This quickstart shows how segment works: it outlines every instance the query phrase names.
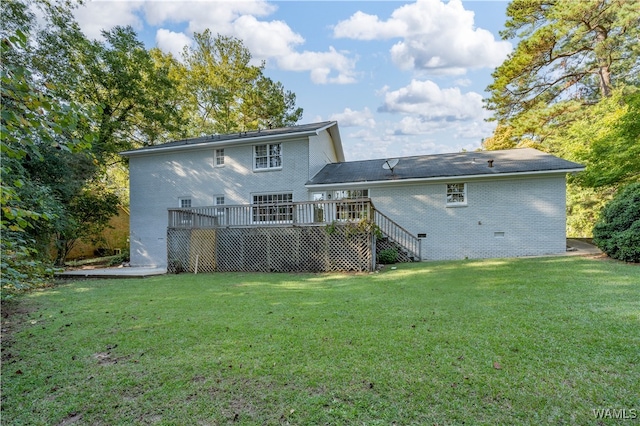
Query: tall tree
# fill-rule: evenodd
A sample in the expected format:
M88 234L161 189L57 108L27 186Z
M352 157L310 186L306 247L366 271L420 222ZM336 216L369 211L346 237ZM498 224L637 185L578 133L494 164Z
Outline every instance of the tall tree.
M582 103L592 103L610 95L613 88L623 85L638 85L640 72L638 36L640 36L640 9L636 2L624 0L585 0L577 2L570 2L555 0L514 0L508 6L506 28L500 33L504 39L521 39L515 50L493 74L494 81L488 88L491 95L486 102L488 108L494 111L498 121L503 122L562 101L577 100Z
M251 64L252 56L240 39L219 35L214 37L209 30L194 35L195 43L194 47L185 48L183 55L184 66L175 74L182 84L182 90L188 102L183 106L189 117L192 135L212 133L230 133L263 127L295 124L302 115L302 108L295 108L295 94L285 91L281 83L276 83L263 75L264 63L257 66Z
M86 118L86 111L74 102L68 102L56 96L53 83L45 79L33 69L31 62L32 54L31 47L38 42L32 30L36 20L27 3L15 1L1 3L3 17L12 19L1 30L1 107L0 145L2 154L0 199L1 203L0 231L2 235L1 244L1 266L3 297L7 288L25 288L40 281L50 272L37 249L38 229L48 228L60 210L60 204L47 186L42 186L34 179L25 166L32 164L43 163L46 153L51 151L68 154L86 152L92 140L91 135L81 136L77 129ZM45 9L50 15L57 12L61 6L45 4Z
M110 157L120 151L146 145L152 145L166 140L168 133L179 131L180 125L177 115L175 102L176 88L174 81L169 78L169 68L161 61L157 61L145 47L131 27L117 27L102 32L103 40L88 40L80 30L75 22L64 22L43 34L43 41L38 50L36 66L58 83L60 95L89 107L94 111L85 131L97 134L97 139L93 145L93 151L100 161L105 157Z
M489 96L484 105L493 112L498 125L493 135L482 142L485 149L501 149L530 146L584 163L588 168L582 176L569 180L568 196L569 226L572 235L590 235L592 223L604 201L614 193L615 186L638 178L638 127L631 124L637 117L637 94L640 83L640 9L637 3L624 0L586 0L575 2L556 0L513 0L507 8L507 21L501 34L504 39L518 39L517 47L493 73L493 82L488 86Z

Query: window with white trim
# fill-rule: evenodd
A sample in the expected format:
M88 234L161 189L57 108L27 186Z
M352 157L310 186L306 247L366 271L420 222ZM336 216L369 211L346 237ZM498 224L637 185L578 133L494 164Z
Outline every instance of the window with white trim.
M224 166L225 162L225 158L224 149L217 149L215 150L214 159L214 166L216 167L220 167Z
M191 225L193 217L192 213L188 212L180 212L180 223L184 225ZM179 208L190 209L192 206L192 201L190 197L180 197L179 200Z
M446 185L446 202L447 206L460 206L467 205L467 187L466 183L451 183Z
M253 221L255 222L268 223L284 223L293 221L294 210L292 202L292 193L284 193L280 194L263 194L253 195L252 209Z
M225 203L225 199L224 195L214 195L213 199L214 203L214 206L223 206ZM220 215L224 214L225 209L220 207L215 210L218 215Z
M282 148L280 143L275 144L254 145L254 170L259 170L278 169L282 167Z

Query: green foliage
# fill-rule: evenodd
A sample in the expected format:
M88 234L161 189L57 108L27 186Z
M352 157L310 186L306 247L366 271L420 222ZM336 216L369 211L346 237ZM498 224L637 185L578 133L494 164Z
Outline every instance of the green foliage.
M612 258L629 262L640 262L640 182L626 186L603 209L600 218L593 229L593 240L596 245Z
M184 65L174 63L173 77L181 87L182 97L182 109L187 115L191 134L198 136L202 134L222 134L278 126L294 125L302 117L303 109L295 107L295 94L285 90L282 84L271 80L263 75L264 63L259 66L251 65L251 55L240 39L218 35L214 37L208 29L203 32L194 34L195 45L184 50L183 55Z
M129 249L125 249L121 254L113 256L109 261L107 265L112 266L121 265L130 261L130 254Z
M398 254L398 253L397 249L391 248L386 248L388 249L381 250L379 254L378 255L378 262L382 264L393 264L397 262Z
M347 237L364 234L371 234L377 238L381 238L383 234L379 226L372 220L364 218L354 222L350 221L346 222L333 220L330 224L325 225L326 232L331 235L335 233L338 226L342 226L345 230L345 234Z
M635 3L621 0L588 0L576 2L549 2L542 0L514 0L508 6L506 28L501 34L504 39L519 39L518 45L501 66L493 73L494 81L488 88L491 94L487 102L489 109L494 110L499 121L508 120L521 114L527 114L550 105L572 99L584 100L591 103L609 95L614 86L637 85L640 49L637 42L640 31L638 24L640 11Z
M118 198L115 194L95 189L93 191L85 190L78 194L70 201L68 206L62 219L56 228L56 247L57 251L56 260L56 264L62 266L68 254L79 239L88 239L101 233L108 225L109 220L114 216L118 214Z
M2 184L0 199L1 209L0 230L2 234L1 266L3 294L11 290L21 290L40 284L51 276L52 271L39 252L36 239L40 235L39 231L48 228L58 212L57 202L48 188L40 187L25 166L43 161L47 152L53 151L69 154L86 150L90 145L91 137L80 138L77 129L86 115L77 103L65 102L55 96L55 84L40 76L36 78L29 62L33 37L29 31L34 19L26 4L15 2L2 2L2 11L17 19L2 29L1 102L0 150L3 160L0 169Z
M549 2L542 0L512 0L507 9L507 20L502 37L519 41L517 47L493 74L493 81L488 88L490 95L485 101L488 109L492 110L498 125L493 135L482 142L485 149L502 149L518 147L533 147L585 165L586 171L568 181L568 234L588 234L604 200L608 199L613 188L640 179L640 46L637 42L640 32L640 10L635 2L619 0L588 0L576 2ZM595 199L585 197L590 192Z
M615 192L610 188L595 188L583 187L573 182L575 178L570 178L567 187L567 214L566 233L568 237L583 238L588 238L593 236L593 227L596 222L601 210L612 197Z
M632 182L640 181L640 91L625 95L619 91L614 91L610 97L601 101L590 109L589 113L578 119L567 128L566 133L557 143L567 153L567 157L580 162L586 166L585 172L579 175L577 180L581 185L594 188L621 185Z

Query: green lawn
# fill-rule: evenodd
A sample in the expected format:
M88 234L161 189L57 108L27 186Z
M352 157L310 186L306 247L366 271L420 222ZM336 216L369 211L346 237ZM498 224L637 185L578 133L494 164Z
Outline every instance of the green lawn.
M640 419L640 267L611 261L573 257L404 264L377 274L267 274L231 273L165 276L143 279L73 281L25 296L3 309L2 424L10 425L70 425L163 424L168 425L267 424L391 425L636 424ZM596 418L593 410L610 409L608 417L625 416L629 419Z

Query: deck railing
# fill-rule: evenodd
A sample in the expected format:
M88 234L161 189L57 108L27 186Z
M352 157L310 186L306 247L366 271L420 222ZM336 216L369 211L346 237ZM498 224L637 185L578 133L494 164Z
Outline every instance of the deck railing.
M317 201L270 204L236 205L225 205L185 208L168 208L169 222L169 228L202 228L267 226L327 224L337 221L358 221L362 219L372 219L373 208L370 199L359 199L355 200L339 200Z
M239 227L317 225L330 224L334 222L355 222L365 219L372 220L380 229L383 235L393 242L405 248L410 256L417 260L421 258L421 247L420 240L374 207L371 200L367 199L314 201L273 204L231 205L225 205L185 208L172 208L168 209L169 228L216 228Z

